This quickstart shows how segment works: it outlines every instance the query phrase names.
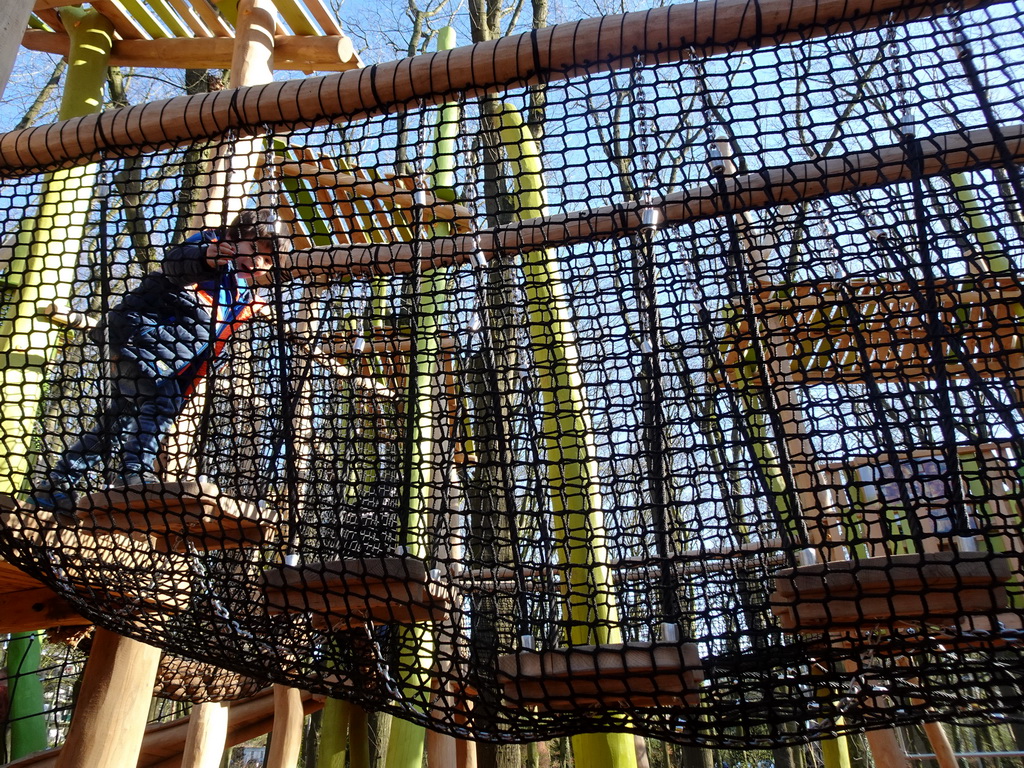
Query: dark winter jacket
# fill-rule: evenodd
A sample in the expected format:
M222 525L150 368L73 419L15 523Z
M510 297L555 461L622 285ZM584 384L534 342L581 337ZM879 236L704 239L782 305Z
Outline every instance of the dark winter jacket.
M224 236L218 230L205 230L166 250L160 270L150 273L109 312L97 333L101 342L105 333L111 357L135 361L143 371L155 378L180 375L195 379L202 375L211 357L216 355L238 324L252 318L255 294L234 272L213 270L205 261L207 246ZM216 338L211 355L211 338ZM217 317L216 326L213 317L215 308Z

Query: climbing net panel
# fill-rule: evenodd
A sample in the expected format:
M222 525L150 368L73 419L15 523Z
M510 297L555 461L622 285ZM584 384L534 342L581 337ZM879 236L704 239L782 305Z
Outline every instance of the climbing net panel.
M0 138L3 251L3 553L96 623L242 681L276 682L360 703L457 736L504 742L622 729L686 744L768 746L929 719L970 723L1024 712L1024 570L1022 564L1024 186L1024 28L1014 4L876 4L858 16L844 4L751 5L723 0L604 19L335 76L147 105ZM194 241L202 228L223 229L242 208L274 217L258 313L237 286L255 267Z

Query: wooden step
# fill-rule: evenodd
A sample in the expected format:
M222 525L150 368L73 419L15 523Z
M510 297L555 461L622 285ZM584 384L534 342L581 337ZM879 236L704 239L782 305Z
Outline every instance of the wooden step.
M422 560L392 557L341 560L296 566L281 566L267 571L264 576L264 590L270 614L297 613L311 614L315 628L324 629L357 626L367 621L405 624L442 621L450 615L453 603L452 589L448 583L430 574Z
M51 553L39 566L41 570L89 603L101 605L108 600L120 605L131 605L131 612L156 611L175 614L187 608L190 600L192 575L189 557L154 546L154 540L149 535L70 524L64 519L55 519L52 514L7 498L7 502L0 498L0 526L12 540L23 544L27 553L33 549ZM145 580L141 574L152 575L152 580Z
M947 623L958 616L996 612L1008 604L1005 582L1011 577L1007 558L988 553L945 551L827 562L783 570L776 575L771 607L784 629L811 632L924 622Z
M262 545L279 537L280 521L278 515L260 509L254 504L226 496L212 482L180 481L116 487L95 492L81 499L77 511L80 529L99 534L111 532L146 535L153 538L167 551L186 551L191 547L203 551Z
M703 673L696 644L679 644L632 642L594 646L582 646L542 651L529 651L499 656L497 681L503 686L507 702L512 706L529 707L544 711L560 711L594 709L625 709L665 706L697 706Z

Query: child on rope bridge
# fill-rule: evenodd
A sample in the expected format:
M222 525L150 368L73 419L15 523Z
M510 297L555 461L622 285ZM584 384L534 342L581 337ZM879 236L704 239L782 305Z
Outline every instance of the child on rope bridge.
M150 273L111 310L91 336L109 349L112 393L93 427L62 454L30 501L38 507L65 514L76 507L75 488L89 470L101 464L113 445L120 445L120 485L129 486L159 481L153 470L160 447L188 399L236 328L256 316L265 307L252 288L270 270L278 243L273 214L269 211L245 210L223 230L204 230L165 251L160 270Z

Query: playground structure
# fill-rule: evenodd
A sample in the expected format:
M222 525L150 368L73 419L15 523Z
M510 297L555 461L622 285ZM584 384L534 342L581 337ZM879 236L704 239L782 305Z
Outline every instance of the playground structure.
M250 694L249 680L352 702L454 740L522 741L585 733L612 754L623 732L700 745L772 746L867 729L879 739L892 724L1020 715L1022 700L1021 356L1022 130L1021 22L1010 3L760 5L722 0L599 19L325 77L259 85L77 118L0 137L6 245L3 538L12 594L32 588L31 611L5 632L94 621L111 670L146 644L221 672L208 678L167 673L181 696L197 701ZM72 526L31 508L24 500L106 391L102 344L81 330L141 275L134 221L145 220L152 250L251 205L276 210L288 240L266 289L275 316L232 341L165 445L160 484L122 488L98 471L90 476ZM124 178L157 180L129 211Z

